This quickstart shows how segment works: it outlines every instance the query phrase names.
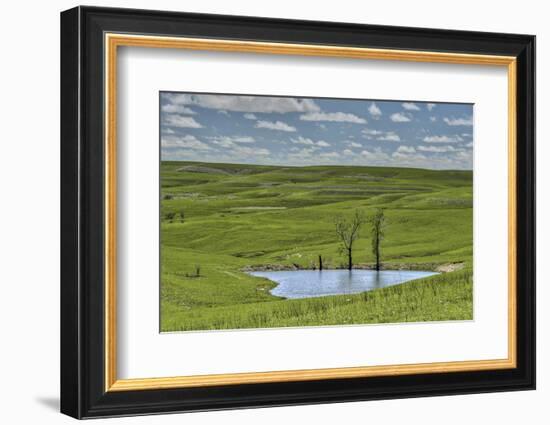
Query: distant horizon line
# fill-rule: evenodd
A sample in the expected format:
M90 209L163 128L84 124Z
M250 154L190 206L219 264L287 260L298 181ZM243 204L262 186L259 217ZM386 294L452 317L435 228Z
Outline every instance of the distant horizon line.
M437 171L448 171L473 172L473 169L461 169L451 168L447 169L443 168L435 168L409 167L399 166L373 165L337 164L328 164L306 165L269 164L257 164L238 162L221 162L199 161L188 160L170 159L163 160L161 157L160 162L180 162L200 164L215 164L222 165L226 164L231 165L264 166L265 167L290 167L295 168L318 167L338 167L342 168L347 167L382 168L396 168L420 170Z

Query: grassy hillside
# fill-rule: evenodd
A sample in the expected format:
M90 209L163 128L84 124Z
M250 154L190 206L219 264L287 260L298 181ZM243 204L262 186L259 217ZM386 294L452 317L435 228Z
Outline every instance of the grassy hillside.
M468 171L436 171L419 169L335 166L291 167L175 162L162 162L161 167L161 326L163 331L360 323L468 319L472 318L472 173ZM383 268L432 270L443 265L463 263L464 269L392 287L352 296L336 296L287 301L269 294L273 282L245 274L242 269L255 267L314 268L319 254L323 256L325 268L340 268L346 264L334 232L333 217L338 214L351 215L357 208L371 214L377 208L384 208L387 226L382 248ZM370 250L370 241L365 231L357 242L354 255L356 267L369 267L373 260Z

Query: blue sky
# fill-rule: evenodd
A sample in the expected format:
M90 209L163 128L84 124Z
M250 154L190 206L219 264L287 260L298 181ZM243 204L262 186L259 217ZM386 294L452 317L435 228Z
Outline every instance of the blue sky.
M241 163L295 166L318 165L353 165L410 167L436 169L472 169L473 137L473 105L466 104L340 99L283 97L160 92L161 160Z

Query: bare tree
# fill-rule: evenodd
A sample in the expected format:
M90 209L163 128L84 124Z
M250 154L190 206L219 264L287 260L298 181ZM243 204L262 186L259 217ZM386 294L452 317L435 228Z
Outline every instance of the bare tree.
M385 218L384 213L382 209L377 209L375 213L369 218L369 221L371 228L372 254L375 256L375 265L376 271L380 271L380 264L381 250L380 246L382 241L384 237L385 223Z
M356 210L352 218L348 221L343 215L339 215L334 218L335 230L336 234L340 240L341 244L341 250L347 255L348 263L348 270L352 269L353 262L352 257L354 241L359 237L359 231L361 227L365 222L365 217L363 211Z

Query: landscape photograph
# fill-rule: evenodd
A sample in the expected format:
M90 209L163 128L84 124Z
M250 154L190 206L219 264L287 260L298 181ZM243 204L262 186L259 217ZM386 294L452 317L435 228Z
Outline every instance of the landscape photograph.
M409 100L352 99L163 91L159 93L160 193L160 332L199 331L473 320L473 105Z

